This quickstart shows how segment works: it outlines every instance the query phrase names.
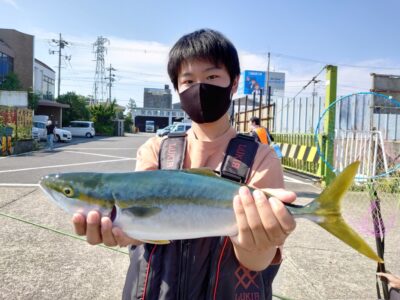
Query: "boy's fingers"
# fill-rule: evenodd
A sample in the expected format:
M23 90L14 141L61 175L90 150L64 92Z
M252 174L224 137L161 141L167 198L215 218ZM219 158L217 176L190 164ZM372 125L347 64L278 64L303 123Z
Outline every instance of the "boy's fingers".
M124 233L120 228L116 227L115 227L113 228L112 229L112 233L115 239L117 244L121 247L126 247L130 245L138 245L143 243L139 241L131 238Z
M73 215L72 221L74 228L75 233L78 235L82 236L86 234L86 220L84 215L77 213Z
M87 220L86 236L88 244L95 245L101 243L102 241L101 233L100 228L100 214L96 211L92 211L88 213Z
M247 218L242 203L241 199L239 195L234 196L234 209L238 230L238 234L234 239L243 246L246 245L253 245L254 243L254 239L252 235L251 230L248 224Z
M390 281L395 280L396 278L395 276L389 273L384 273L378 272L377 275L380 276L381 276L388 279Z
M270 200L271 207L281 227L283 232L287 235L291 233L295 229L296 225L296 223L293 217L281 201L273 197L272 197L268 200Z
M283 202L287 203L291 203L295 201L297 196L294 192L279 188L280 189L275 189L265 188L267 189L260 189L268 195L270 195L278 199Z
M257 206L258 213L261 219L262 225L266 235L267 235L270 242L270 244L277 245L282 245L286 237L281 227L279 222L276 217L272 208L270 202L261 192L256 190L253 194L254 194L254 198Z
M103 217L101 220L101 231L102 239L103 243L107 246L116 246L117 244L117 242L114 237L112 231L112 223L109 217Z

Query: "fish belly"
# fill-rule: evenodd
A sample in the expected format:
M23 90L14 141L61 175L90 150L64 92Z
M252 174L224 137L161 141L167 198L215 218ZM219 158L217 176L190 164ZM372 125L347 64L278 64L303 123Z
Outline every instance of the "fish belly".
M233 209L202 206L191 204L189 205L171 205L163 207L160 212L150 216L145 217L135 216L128 211L123 209L114 221L114 225L121 228L125 233L135 239L152 240L175 240L196 238L218 236L231 236L237 233L235 217Z

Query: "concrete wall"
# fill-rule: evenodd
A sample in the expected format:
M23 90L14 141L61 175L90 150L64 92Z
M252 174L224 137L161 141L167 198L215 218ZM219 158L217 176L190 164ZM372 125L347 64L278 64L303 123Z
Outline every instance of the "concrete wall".
M28 105L28 95L26 91L0 91L0 105L6 106L21 107L27 107Z

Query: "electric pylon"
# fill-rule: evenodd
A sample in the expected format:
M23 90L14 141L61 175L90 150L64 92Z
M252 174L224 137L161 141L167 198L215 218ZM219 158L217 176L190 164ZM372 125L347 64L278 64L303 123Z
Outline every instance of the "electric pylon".
M100 36L93 45L93 51L95 55L96 62L96 66L94 82L93 89L93 99L91 100L91 104L95 104L100 102L104 102L106 95L105 71L105 62L104 58L106 52L107 54L107 49L105 45L110 43L108 39Z

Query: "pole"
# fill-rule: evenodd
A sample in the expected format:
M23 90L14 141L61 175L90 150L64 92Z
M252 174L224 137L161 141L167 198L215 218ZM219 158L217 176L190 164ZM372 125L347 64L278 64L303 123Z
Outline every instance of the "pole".
M111 77L112 79L111 74L112 67L110 63L109 74L109 103L111 103L111 88L112 84Z
M267 90L267 101L268 99L267 106L267 122L269 128L270 116L270 110L269 112L270 104L271 91L270 84L270 52L268 52L268 58L267 75L267 80L266 84Z
M111 91L112 83L115 79L114 78L115 74L112 74L112 71L116 71L117 70L113 68L111 64L110 63L110 67L106 69L109 70L109 77L104 78L109 80L109 85L108 83L109 89L109 103L111 103Z
M260 89L260 93L259 97L260 95L259 102L259 116L260 122L261 124L262 110L262 103L263 89Z
M57 99L59 99L60 95L60 90L61 74L61 53L62 43L61 32L59 35L59 48L58 55L59 53L58 65L58 93Z
M334 165L334 151L335 129L335 122L336 110L334 105L328 111L325 120L324 126L326 142L325 149L323 150L325 153L325 158L330 167L326 166L323 173L325 178L325 183L327 187L335 177L335 173L331 169ZM327 71L326 76L326 94L325 107L328 107L335 101L337 93L337 66L328 65L326 67Z

